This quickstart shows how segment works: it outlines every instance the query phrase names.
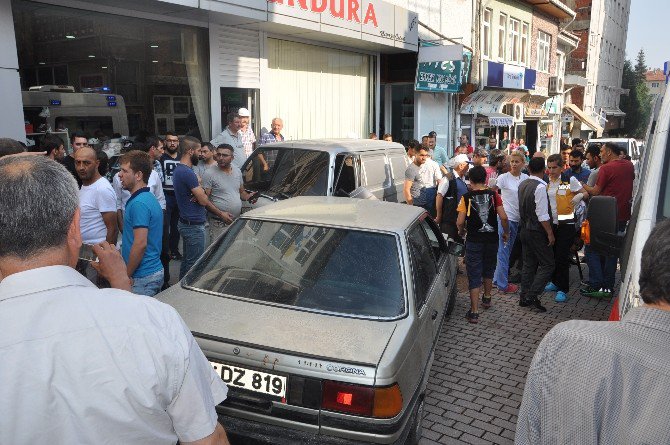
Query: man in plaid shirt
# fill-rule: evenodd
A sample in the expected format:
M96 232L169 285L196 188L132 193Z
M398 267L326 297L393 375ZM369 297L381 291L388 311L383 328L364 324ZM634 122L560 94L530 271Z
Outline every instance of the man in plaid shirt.
M240 133L239 131L244 148L244 154L247 159L251 154L255 148L256 138L252 128L250 126L250 111L246 108L241 108L237 111L240 118L241 124Z

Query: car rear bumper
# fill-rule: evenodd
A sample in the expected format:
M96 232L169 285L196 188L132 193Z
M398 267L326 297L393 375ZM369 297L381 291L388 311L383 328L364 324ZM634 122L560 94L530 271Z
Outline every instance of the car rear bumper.
M230 438L231 445L263 445L267 444L278 445L315 445L319 444L330 445L360 445L379 444L400 445L404 444L409 432L411 416L407 416L401 430L389 435L360 433L349 430L336 430L332 428L318 430L318 426L312 431L305 431L284 426L274 425L254 420L240 418L224 413L222 407L217 406L220 421ZM349 436L353 438L330 436L329 432L335 434L339 433L344 436Z

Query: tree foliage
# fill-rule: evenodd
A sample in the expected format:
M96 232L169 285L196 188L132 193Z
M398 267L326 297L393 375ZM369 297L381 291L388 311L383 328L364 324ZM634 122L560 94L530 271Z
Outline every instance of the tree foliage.
M626 60L623 67L622 88L630 90L628 95L622 95L620 103L621 108L626 114L624 127L627 134L631 137L640 138L644 138L648 122L651 116L651 96L645 81L645 75L648 70L645 59L644 51L640 50L637 56L635 67L630 60Z

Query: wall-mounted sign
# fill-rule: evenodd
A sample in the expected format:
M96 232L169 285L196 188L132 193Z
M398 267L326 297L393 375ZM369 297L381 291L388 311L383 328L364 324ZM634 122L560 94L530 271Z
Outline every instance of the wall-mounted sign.
M419 52L417 70L415 80L415 91L434 92L457 93L462 91L462 85L467 83L472 55L469 51L463 51L462 45L448 45L444 46L423 46L419 48Z
M536 78L536 71L524 67L488 61L485 66L486 72L484 77L485 81L485 86L512 89L535 90Z
M415 49L418 45L418 17L416 13L382 0L267 0L268 22L334 34L340 37L355 38L400 48Z

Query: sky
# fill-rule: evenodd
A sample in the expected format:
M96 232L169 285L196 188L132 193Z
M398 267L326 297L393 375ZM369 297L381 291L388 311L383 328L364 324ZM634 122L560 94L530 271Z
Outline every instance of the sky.
M669 4L668 0L631 0L631 7L629 19L626 50L626 56L634 65L637 53L644 48L646 63L650 68L663 68L663 62L670 60L670 46L664 33L668 26L667 11Z

